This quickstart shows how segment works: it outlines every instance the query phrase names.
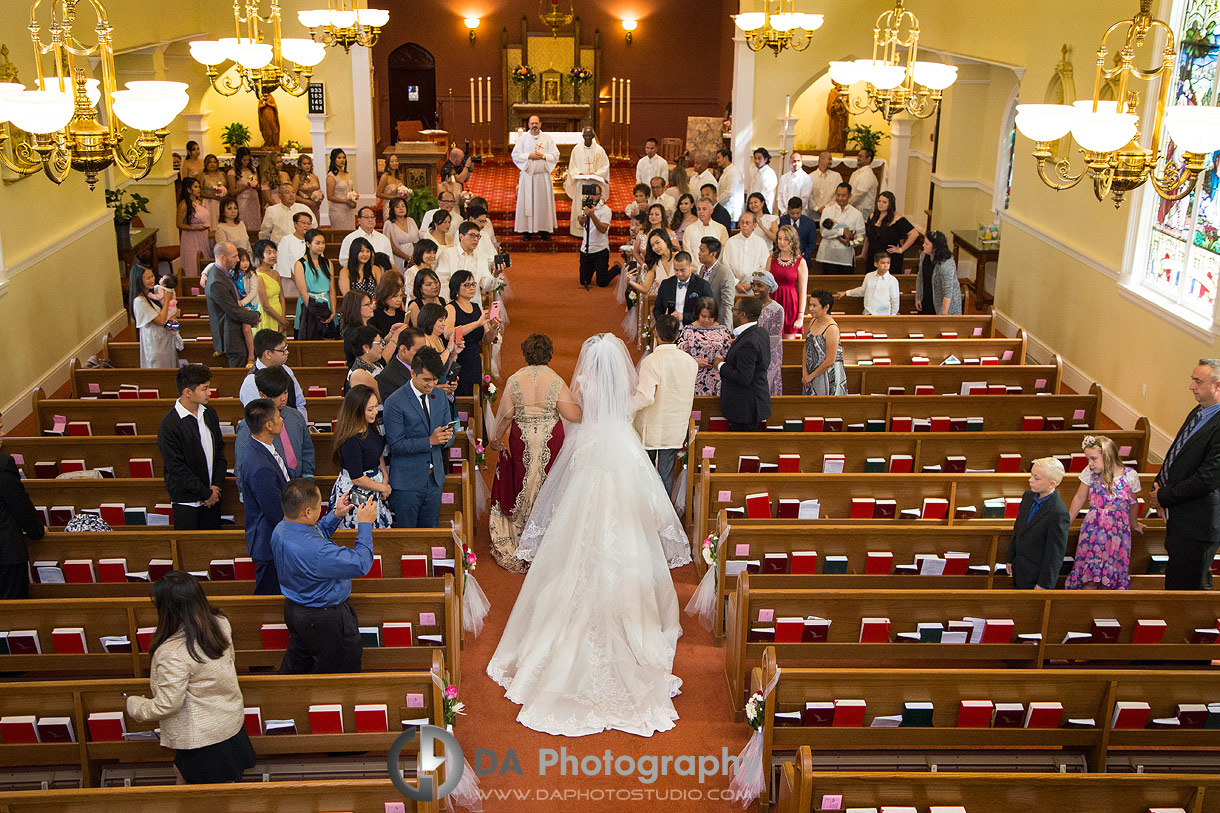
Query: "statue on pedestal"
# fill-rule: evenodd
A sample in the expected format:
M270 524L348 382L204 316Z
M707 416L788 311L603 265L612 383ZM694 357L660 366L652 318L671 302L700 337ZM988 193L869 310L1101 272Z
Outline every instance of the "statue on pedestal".
M263 148L269 148L280 147L280 126L277 106L271 93L260 96L258 106L258 125L263 138Z
M832 83L827 102L828 126L828 132L827 149L832 153L841 153L845 151L847 142L846 130L848 126L848 111L846 102L839 90L839 85Z

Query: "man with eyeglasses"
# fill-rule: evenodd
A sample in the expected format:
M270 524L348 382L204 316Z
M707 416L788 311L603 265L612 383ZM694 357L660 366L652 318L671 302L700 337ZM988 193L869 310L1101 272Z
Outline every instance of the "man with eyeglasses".
M482 243L482 232L478 224L472 221L464 221L459 228L459 236L456 244L442 249L438 254L435 271L441 283L441 295L450 298L449 281L453 273L459 270L466 270L472 274L479 289L484 290L491 290L496 287L496 278L488 268L495 255L487 252Z
M390 240L381 232L376 230L376 213L373 207L365 206L360 208L357 214L357 228L345 237L341 245L339 256L344 263L350 255L350 249L353 242L358 238L364 238L370 242L375 253L384 254L388 257L393 257L393 250Z
M256 371L269 367L280 366L291 377L293 386L289 392L287 405L295 408L308 420L308 416L305 406L306 401L304 393L292 370L286 364L288 353L287 340L284 333L268 329L257 331L252 339L256 360L255 365L244 378L239 390L239 398L243 406L260 397L255 375Z
M421 234L427 234L436 213L442 209L450 214L450 224L448 234L449 245L457 244L458 230L463 218L457 208L457 202L451 191L443 190L438 195L439 208L430 210L423 215L419 227Z

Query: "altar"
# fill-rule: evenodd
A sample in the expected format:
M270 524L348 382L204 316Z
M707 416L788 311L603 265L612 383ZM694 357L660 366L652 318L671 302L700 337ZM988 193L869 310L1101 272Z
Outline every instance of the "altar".
M547 131L544 121L543 131L553 139L560 154L559 169L565 168L575 145L582 142L582 132L563 132ZM508 144L510 152L514 148L517 140L524 131L520 129L508 132Z
M577 103L547 103L519 102L512 105L513 113L520 118L520 127L526 127L529 117L533 115L539 116L544 130L552 129L568 131L578 131L582 130L591 109L589 104Z

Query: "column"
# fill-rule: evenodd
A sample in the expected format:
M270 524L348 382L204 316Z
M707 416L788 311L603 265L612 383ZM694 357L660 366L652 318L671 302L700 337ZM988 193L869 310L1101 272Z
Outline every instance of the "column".
M186 113L180 114L185 124L188 141L197 141L200 145L200 155L205 155L211 152L208 122L209 110L197 113ZM182 149L185 158L185 145L172 145L176 149Z
M734 50L732 100L732 148L735 164L743 168L749 166L753 134L755 68L755 53L749 47L742 33L734 27Z
M323 193L325 191L326 176L328 163L328 149L326 141L326 126L327 114L306 114L310 123L311 155L314 165L315 172L321 180ZM319 213L319 225L329 225L329 201L324 200L321 205Z
M913 121L905 116L894 118L891 122L891 138L887 188L894 193L900 211L907 209L906 200L906 186L910 159L912 128Z
M371 76L370 48L356 47L351 50L352 76L352 91L354 118L354 164L350 170L357 190L361 193L362 203L374 196L377 182L375 142L372 113L374 103Z

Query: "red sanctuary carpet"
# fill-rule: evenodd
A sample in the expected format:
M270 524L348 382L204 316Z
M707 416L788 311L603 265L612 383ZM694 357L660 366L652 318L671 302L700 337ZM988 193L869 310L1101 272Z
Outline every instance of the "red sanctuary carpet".
M563 192L556 192L557 228L552 241L531 240L527 241L513 231L518 181L520 172L507 155L496 155L475 166L466 188L473 195L487 199L497 238L510 252L559 253L578 252L578 240L570 235L571 202ZM627 241L628 229L621 212L633 197L635 163L631 161L612 161L611 169L609 205L617 217L610 231L612 254L617 255L616 247Z

